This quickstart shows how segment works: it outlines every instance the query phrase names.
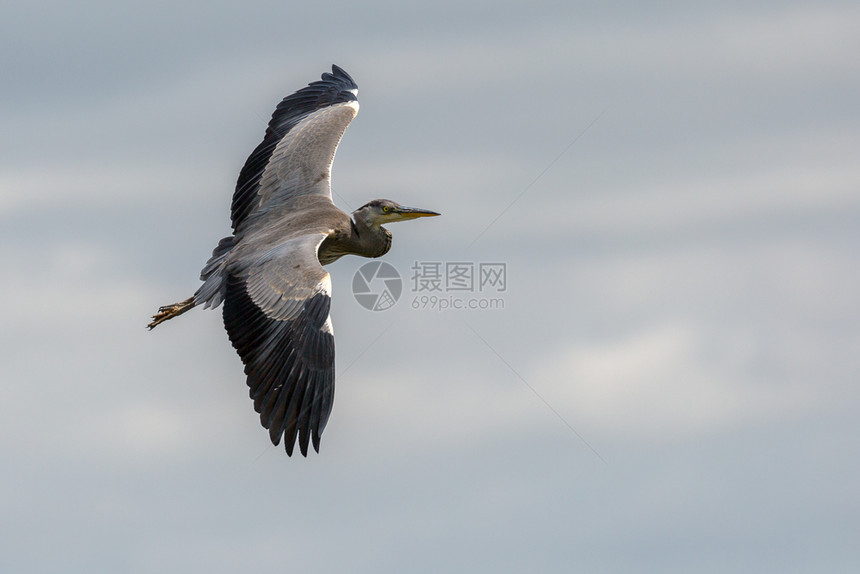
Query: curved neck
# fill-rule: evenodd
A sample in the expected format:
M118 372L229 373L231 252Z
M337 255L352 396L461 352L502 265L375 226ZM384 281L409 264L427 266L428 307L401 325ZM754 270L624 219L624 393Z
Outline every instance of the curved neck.
M391 246L392 237L390 232L380 225L374 225L370 224L362 217L358 214L356 214L353 222L350 242L353 249L353 253L367 257L379 257L388 252Z

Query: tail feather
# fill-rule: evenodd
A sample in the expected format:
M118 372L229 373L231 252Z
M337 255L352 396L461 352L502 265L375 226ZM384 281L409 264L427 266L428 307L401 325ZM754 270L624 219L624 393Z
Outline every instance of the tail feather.
M224 266L227 255L234 246L234 237L225 237L219 243L217 247L213 250L211 258L207 262L201 273L200 279L204 282L195 293L194 298L196 304L202 304L204 308L217 308L223 300L226 283Z

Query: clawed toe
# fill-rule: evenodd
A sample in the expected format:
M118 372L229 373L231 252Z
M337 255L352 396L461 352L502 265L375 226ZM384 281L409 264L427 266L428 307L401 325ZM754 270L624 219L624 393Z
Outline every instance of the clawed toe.
M156 314L152 316L152 321L147 325L147 329L151 330L156 326L165 321L181 314L187 311L195 306L194 300L193 296L181 302L172 304L171 305L161 306Z

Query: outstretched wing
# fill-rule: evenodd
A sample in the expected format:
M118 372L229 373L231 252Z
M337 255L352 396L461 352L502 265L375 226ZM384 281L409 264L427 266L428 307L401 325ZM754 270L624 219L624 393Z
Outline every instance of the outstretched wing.
M337 147L348 125L358 113L357 86L353 79L341 68L332 65L332 74L324 73L321 79L285 98L277 107L267 128L264 139L249 157L240 173L232 202L232 223L234 232L239 233L255 220L301 196L317 194L331 199L330 179L331 167Z
M330 319L331 285L330 277L317 260L317 249L327 234L315 233L289 239L267 251L245 267L237 267L235 274L228 274L224 304L223 320L230 339L242 359L255 410L260 414L262 425L268 429L273 444L277 445L283 435L286 452L291 456L297 436L301 453L307 457L309 438L318 453L321 435L331 413L334 393L334 338Z

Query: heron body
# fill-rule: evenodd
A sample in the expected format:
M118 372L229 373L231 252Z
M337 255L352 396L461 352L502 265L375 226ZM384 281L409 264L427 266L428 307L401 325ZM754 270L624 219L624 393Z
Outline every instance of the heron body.
M357 85L345 71L335 66L319 80L285 98L276 108L262 141L248 158L239 176L231 207L232 235L221 240L200 274L203 283L190 299L160 308L148 327L152 328L195 307L214 308L223 303L223 320L229 337L243 362L253 404L275 445L283 438L287 454L291 456L297 440L302 454L307 456L309 442L318 453L320 438L331 412L334 394L334 336L330 317L331 279L323 266L349 254L378 258L390 250L392 235L382 224L440 214L431 211L401 206L391 200L373 200L355 211L351 216L333 205L330 186L332 161L346 128L358 113Z

